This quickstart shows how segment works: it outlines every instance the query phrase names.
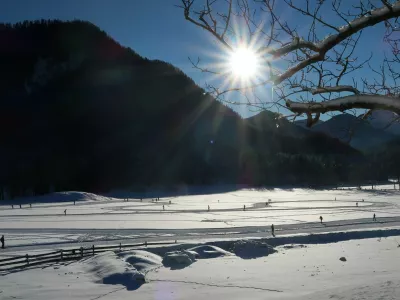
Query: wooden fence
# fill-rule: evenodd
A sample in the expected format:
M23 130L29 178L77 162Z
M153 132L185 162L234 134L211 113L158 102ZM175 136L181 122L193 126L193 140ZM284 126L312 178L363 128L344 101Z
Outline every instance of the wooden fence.
M172 242L147 242L135 244L127 244L109 245L97 246L93 245L90 247L84 247L68 249L62 249L51 252L39 254L28 254L2 259L0 259L0 271L4 271L9 270L31 266L35 266L48 263L54 263L62 261L68 261L79 260L85 257L92 256L96 254L112 250L120 250L128 248L132 248L144 246L157 245L169 245L177 242L176 240Z

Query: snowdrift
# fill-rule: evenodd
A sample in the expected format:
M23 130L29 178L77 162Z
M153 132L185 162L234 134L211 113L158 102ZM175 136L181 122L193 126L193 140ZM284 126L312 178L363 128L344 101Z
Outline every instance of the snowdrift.
M11 200L7 201L3 201L2 204L14 204L14 205L18 204L41 203L55 203L62 202L85 201L107 201L111 198L91 193L84 192L70 191L65 192L57 192L48 194L41 196L37 196L18 198Z
M199 258L214 258L224 256L233 255L232 253L222 249L222 248L216 246L210 245L199 245L201 246L194 247L189 250L192 251L198 254Z
M243 259L252 259L270 255L271 254L275 253L276 251L273 247L265 243L260 241L248 240L241 240L236 242L235 242L233 246L233 252L239 257Z
M216 246L206 245L201 245L189 249L166 252L163 257L149 251L143 250L134 250L119 252L108 251L85 260L78 262L84 272L88 274L93 280L93 282L98 283L116 285L123 285L129 290L135 290L145 283L146 279L145 275L149 272L163 266L167 267L173 270L185 268L190 265L198 259L213 258L233 254Z
M254 259L267 256L277 252L274 246L285 246L281 249L303 248L308 247L304 244L319 244L332 243L354 239L361 239L375 237L382 237L399 232L398 228L383 230L336 232L306 235L284 236L271 239L243 240L227 240L212 242L206 244L190 245L174 245L137 250L119 251L114 252L110 251L95 256L78 262L82 267L83 271L93 278L93 282L97 283L117 285L123 285L129 290L134 290L139 288L142 284L146 283L146 275L151 271L164 267L174 270L183 269L202 259L209 259L227 256L234 256L244 259Z
M167 252L165 254L162 262L164 266L173 269L181 269L186 267L194 263L197 259L201 259L214 258L233 254L220 248L216 246L208 245L201 245L195 247L184 250L179 250Z
M150 252L142 250L131 250L133 251L122 252L118 255L137 270L145 274L151 270L155 268L160 267L162 264L162 259L160 256Z
M123 285L129 290L137 290L145 281L145 276L135 268L123 259L121 259L115 252L106 252L80 262L82 269L92 277L94 282L99 283L116 285L117 284Z
M168 267L172 269L181 269L186 267L192 264L195 260L195 258L193 254L185 250L183 251L176 251L168 252L166 253L162 262L165 267Z

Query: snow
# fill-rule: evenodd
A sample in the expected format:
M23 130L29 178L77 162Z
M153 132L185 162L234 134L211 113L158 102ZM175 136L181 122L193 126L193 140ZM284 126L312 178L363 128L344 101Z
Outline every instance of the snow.
M162 262L164 266L173 269L179 269L184 268L190 265L195 262L199 259L204 259L215 258L225 256L233 255L232 253L221 248L217 246L211 245L200 245L195 247L183 250L178 250L167 252L165 254ZM244 245L248 243L253 244L259 242L249 241L241 241L241 245L246 246Z
M118 255L121 257L127 262L141 272L146 273L155 268L157 268L162 265L162 259L160 256L150 252L142 250L134 250L130 251L122 252Z
M42 269L31 269L2 276L0 282L0 299L30 299L34 300L61 299L85 300L90 299L189 299L194 300L207 298L214 299L307 299L311 300L328 299L398 299L400 295L400 269L396 259L400 252L396 238L391 237L379 239L354 240L332 244L318 244L295 247L277 247L277 252L270 255L252 259L242 259L235 255L226 255L211 259L200 259L186 268L174 269L164 267L152 268L160 262L157 257L147 251L118 254L109 252L81 261L67 264L47 266ZM132 265L125 258L137 255L148 257L150 267L145 277ZM341 257L346 257L346 262L339 261Z
M134 290L140 287L144 283L145 279L144 274L140 272L124 260L119 258L114 252L106 252L77 263L79 268L83 270L88 276L93 278L93 282L114 285L123 285L129 290Z
M400 106L398 98L381 95L351 95L347 96L341 97L335 99L323 102L318 103L312 107L312 112L339 111L355 108L370 108L396 111L396 112L400 111ZM287 99L287 105L290 110L296 112L300 112L309 111L310 107L310 103L306 103L294 102ZM336 39L336 35L333 35L326 38L320 43L320 47L325 47L329 43Z
M267 256L276 252L271 246L263 242L255 241L242 240L235 243L234 246L233 252L239 257L245 259L253 259L255 258Z
M354 30L354 29L358 31L364 28L375 25L383 20L392 18L392 14L398 14L400 10L400 2L395 2L397 3L391 4L391 9L383 5L379 8L370 10L370 14L365 15L350 21L348 25L338 27L339 33L330 35L326 37L317 45L321 48L325 47L330 43L335 40L341 35L346 34L350 30Z
M219 247L212 245L200 245L202 246L197 246L190 249L187 251L192 251L195 255L196 253L196 258L214 258L224 256L233 255L232 253L225 250Z
M168 267L172 269L176 269L183 268L192 264L195 260L193 253L182 251L173 251L171 252L167 252L164 257L162 262L165 267Z
M344 242L336 244L314 245L289 249L279 248L277 253L268 256L250 260L244 260L234 256L228 256L211 260L201 260L187 268L174 272L164 269L156 273L152 273L148 275L149 284L142 287L135 296L141 299L148 299L157 292L157 285L164 282L163 291L168 287L165 298L171 295L175 299L201 299L205 297L229 299L360 299L398 299L400 295L399 265L392 260L399 255L396 241L392 238L378 240L374 239ZM347 262L342 262L338 259L343 256L347 256Z
M13 210L8 202L0 206L0 222L1 234L5 234L7 247L6 252L19 249L58 248L81 244L88 245L102 243L131 243L136 241L153 240L198 239L203 237L240 235L263 236L270 231L270 224L275 224L277 233L305 233L326 230L319 222L319 216L323 216L325 224L332 230L360 228L375 228L381 226L400 226L400 208L397 203L400 195L399 190L393 190L393 185L386 185L372 191L369 186L359 190L354 188L334 190L284 189L245 189L216 194L172 196L161 197L158 202L150 198L129 198L128 203L121 199L87 193L73 192L58 193L36 198L19 199L15 203L23 203L21 210L17 204ZM376 212L379 224L372 222L372 216ZM242 211L245 204L247 211ZM165 204L165 212L161 209ZM207 212L208 204L211 209ZM67 215L63 216L66 208Z
M163 299L250 299L379 299L398 299L400 295L400 268L396 258L399 254L400 219L399 192L392 184L379 186L372 191L370 187L315 190L295 188L277 189L241 189L215 193L176 196L159 193L160 201L120 192L119 197L130 198L128 202L116 197L77 192L54 193L43 197L19 199L14 202L0 202L0 233L6 236L6 249L0 249L0 258L29 254L38 254L54 249L96 245L168 241L171 245L136 248L124 251L107 252L79 261L44 265L0 274L0 299ZM271 234L270 225L275 224L275 238ZM371 219L374 212L377 217L376 223ZM11 203L18 203L12 210ZM323 215L323 224L318 220ZM62 214L67 208L67 215Z
M24 205L26 209L30 204L35 204L36 207L49 207L45 205L51 202L52 206L57 205L63 205L67 202L73 203L75 201L87 202L92 201L108 201L112 199L112 198L91 193L86 192L70 191L65 192L57 192L39 196L25 197L2 201L2 207L6 204L10 206L14 203L15 209L20 204Z

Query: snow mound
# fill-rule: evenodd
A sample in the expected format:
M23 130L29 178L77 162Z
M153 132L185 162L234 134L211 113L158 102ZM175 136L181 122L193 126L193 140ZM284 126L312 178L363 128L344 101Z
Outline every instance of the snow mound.
M216 246L208 245L203 245L195 247L194 247L188 250L193 252L198 256L195 258L214 258L224 256L232 255L233 254Z
M181 269L186 267L192 264L195 260L195 258L193 252L184 250L186 251L173 251L165 253L164 257L162 261L163 265L172 269Z
M61 197L65 199L65 201L75 201L73 200L80 201L103 201L108 200L111 198L91 193L83 192L69 191L67 192L62 192L50 194L49 196L54 197L56 196Z
M189 256L189 258L193 261L194 261L199 258L200 258L199 254L197 252L190 249L187 249L182 252Z
M62 202L85 201L105 201L111 198L98 195L92 193L73 191L68 191L64 192L57 192L44 195L40 196L36 196L19 198L13 200L13 204L18 203L55 203Z
M144 274L138 271L124 260L120 258L113 252L105 252L83 261L79 262L85 272L91 275L96 283L99 283L115 285L123 285L129 290L136 290L145 282L145 278Z
M284 245L283 248L286 249L292 249L303 248L307 248L307 246L302 244L296 245L293 244L289 245Z
M162 261L163 266L173 269L182 269L194 263L197 259L201 259L214 258L229 255L233 255L233 254L220 248L216 246L208 245L201 245L189 249L166 252Z
M132 250L134 251L129 251L120 253L119 256L121 257L136 269L141 272L142 272L146 273L152 269L153 269L162 265L162 258L158 255L147 251L141 250Z
M259 241L245 240L241 240L236 242L235 242L233 246L233 250L234 254L243 259L250 259L262 257L267 256L273 253L277 252L273 247L265 243Z

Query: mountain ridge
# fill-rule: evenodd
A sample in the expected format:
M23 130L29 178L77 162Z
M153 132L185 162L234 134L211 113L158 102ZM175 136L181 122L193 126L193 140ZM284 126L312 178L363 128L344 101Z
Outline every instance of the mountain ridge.
M363 120L353 115L347 113L343 113L334 116L328 120L319 122L310 128L306 128L311 131L324 133L345 143L349 143L353 147L359 150L366 151L376 148L398 137L395 133L397 129L395 127L392 131L388 130L383 130L384 126L380 126L383 124L389 124L391 120L384 120L381 118L377 119L372 116L366 120ZM306 129L304 120L296 121L296 125ZM391 112L386 112L383 114L390 113Z
M334 168L335 163L342 165L356 158L362 159L362 154L337 140L318 134L299 134L300 130L283 120L269 119L273 114L265 113L251 120L245 120L232 110L209 95L180 70L168 63L144 58L131 49L120 45L93 24L82 21L67 22L40 20L39 21L0 25L0 61L5 64L1 71L0 107L2 112L0 132L4 140L0 147L0 186L16 195L64 190L105 191L116 188L146 185L241 183L256 185L265 184L320 182L346 179L344 173ZM321 172L329 172L331 176L324 178Z

